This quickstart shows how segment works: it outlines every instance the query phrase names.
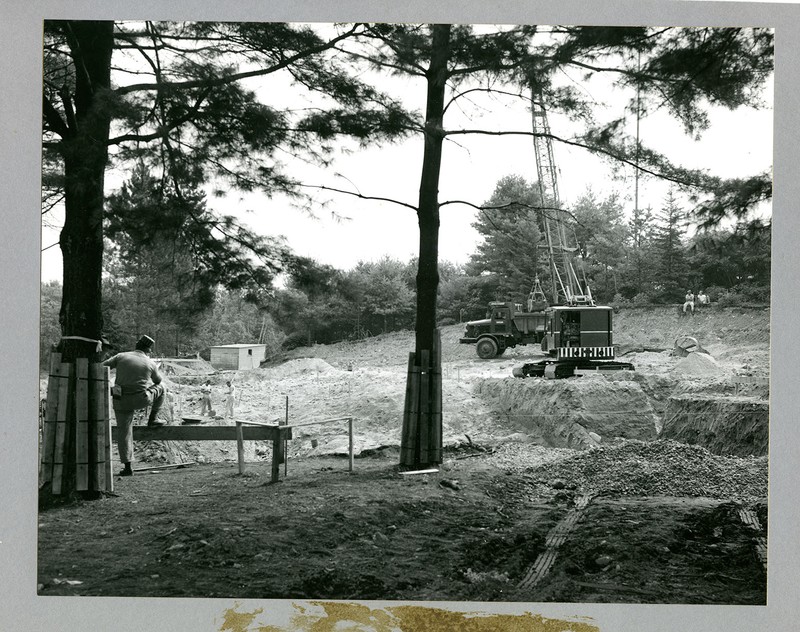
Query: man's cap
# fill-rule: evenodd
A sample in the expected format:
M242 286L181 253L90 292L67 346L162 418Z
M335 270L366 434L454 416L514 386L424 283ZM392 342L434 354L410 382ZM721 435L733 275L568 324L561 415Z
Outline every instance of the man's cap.
M148 348L154 346L155 340L147 335L143 335L138 341L136 345L139 348Z

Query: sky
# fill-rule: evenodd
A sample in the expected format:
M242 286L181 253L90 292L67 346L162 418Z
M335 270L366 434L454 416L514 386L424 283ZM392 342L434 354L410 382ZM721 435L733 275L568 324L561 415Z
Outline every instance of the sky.
M221 214L232 214L261 234L284 237L295 253L341 269L350 269L360 261L374 261L386 256L406 261L417 255L419 234L414 210L396 204L362 200L352 196L328 192L318 192L312 210L296 208L285 198L228 191L224 198L208 196L208 206ZM663 113L641 119L640 132L642 143L653 147L686 167L706 169L722 177L748 176L770 168L772 161L772 82L761 96L767 107L757 110L742 108L734 112L718 108L711 110L711 125L698 142L686 137L678 123ZM414 205L417 199L423 144L418 135L403 142L354 150L352 145L343 144L331 169L320 169L287 158L289 172L309 182L391 199ZM536 169L532 138L521 136L455 136L444 145L439 201L461 200L480 205L490 197L498 180L507 175L519 175L534 181ZM634 207L634 169L622 169L622 179L612 179L610 165L582 150L554 143L562 203L569 205L589 188L602 197L618 192L628 213ZM476 128L531 131L530 113L520 100L502 99L471 110L452 110L444 122L447 129ZM465 264L481 238L472 226L477 210L464 204L448 204L441 208L440 260ZM584 84L578 77L563 75L559 80L576 85L607 106L596 113L600 119L618 117L630 95L607 81ZM55 227L43 227L42 279L61 280L61 254L58 246L46 248L58 241L58 216L53 217ZM384 80L386 88L404 95L407 107L424 110L424 86L407 79ZM642 179L639 188L639 206L658 209L668 190L667 183ZM551 114L549 120L553 134L567 136L579 131L572 123ZM107 174L107 189L117 188L128 175L114 167ZM629 133L634 134L635 119L629 119Z

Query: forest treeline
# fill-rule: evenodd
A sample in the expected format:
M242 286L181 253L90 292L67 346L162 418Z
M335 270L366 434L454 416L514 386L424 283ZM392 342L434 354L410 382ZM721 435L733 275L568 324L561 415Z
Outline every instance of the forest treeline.
M378 261L362 261L350 270L340 270L311 258L295 256L287 246L281 247L278 280L259 294L234 287L210 286L196 281L198 269L214 263L196 261L163 232L155 239L144 236L136 223L112 220L107 227L107 251L103 280L105 338L114 349L128 349L142 332L157 340L157 354L167 356L207 356L210 345L261 342L271 357L289 348L317 343L330 343L414 327L416 259L405 262L386 257ZM770 302L770 225L754 222L690 234L689 219L675 196L670 192L659 207L625 212L620 196L600 197L588 189L568 208L574 219L575 237L588 283L597 302L617 306L680 303L687 290L705 290L713 302L724 306ZM548 255L540 230L538 187L517 175L502 178L472 224L483 239L465 264L442 262L439 267L438 318L441 326L483 317L490 300L506 300L523 303L537 276L546 292L550 281ZM157 214L154 180L141 169L108 202L117 211L109 215L149 221ZM41 361L45 363L51 347L60 337L58 318L62 288L59 282L42 283L41 322ZM202 218L205 202L199 192L192 202Z

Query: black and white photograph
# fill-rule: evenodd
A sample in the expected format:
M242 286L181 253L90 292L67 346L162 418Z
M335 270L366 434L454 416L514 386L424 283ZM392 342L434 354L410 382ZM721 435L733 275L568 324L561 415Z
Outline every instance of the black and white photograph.
M34 148L41 168L31 180L40 200L36 339L26 349L36 355L36 400L26 430L33 544L27 590L37 602L145 603L218 603L216 619L161 629L266 630L518 629L605 631L594 605L635 607L708 607L724 620L769 614L775 569L797 554L773 546L776 471L774 390L776 298L790 293L791 274L777 269L772 199L780 201L776 94L781 84L780 24L772 20L660 20L658 14L593 20L483 19L344 19L205 17L107 11L95 18L56 13L41 20L40 77L27 77L42 105ZM272 602L291 610L280 625L269 619ZM160 629L140 619L121 629Z

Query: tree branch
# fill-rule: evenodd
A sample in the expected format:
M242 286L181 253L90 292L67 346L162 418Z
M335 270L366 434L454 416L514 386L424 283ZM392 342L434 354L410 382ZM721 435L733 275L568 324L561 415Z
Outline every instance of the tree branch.
M575 140L566 139L555 135L520 131L503 131L473 130L467 129L465 130L454 130L445 132L445 136L455 135L478 134L482 135L499 136L511 135L537 137L547 137L559 142L584 149L592 153L602 154L620 162L631 166L646 174L684 186L703 189L710 188L701 184L647 168L610 150L599 147Z
M116 94L125 94L140 91L158 91L165 88L174 89L184 89L200 87L206 87L211 88L229 84L244 79L267 75L283 69L299 60L314 54L333 48L335 44L349 37L357 31L360 25L356 23L351 29L328 41L281 60L281 61L267 68L230 74L212 79L191 80L182 82L146 83L124 86L116 89Z
M303 188L311 188L335 192L349 195L360 199L369 200L383 201L399 205L410 209L417 213L417 207L410 204L389 198L374 196L366 196L360 193L340 189L323 185L314 185L299 183L293 183L297 186Z
M68 137L71 133L69 128L59 113L49 100L46 95L43 95L43 113L45 120L52 131L58 134L63 138Z

